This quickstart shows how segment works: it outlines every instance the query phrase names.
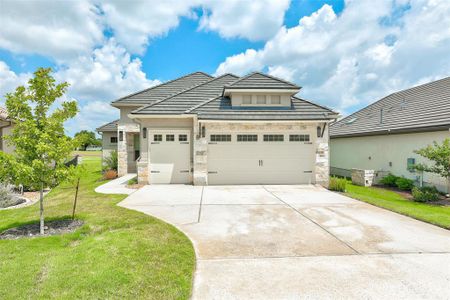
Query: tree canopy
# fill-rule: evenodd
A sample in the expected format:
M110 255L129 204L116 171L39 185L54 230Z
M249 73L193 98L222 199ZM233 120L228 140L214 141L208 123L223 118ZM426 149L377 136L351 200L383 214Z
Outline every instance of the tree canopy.
M74 138L77 144L84 150L89 146L101 146L101 142L100 140L96 138L95 134L93 131L83 130L79 132L77 132L74 136Z

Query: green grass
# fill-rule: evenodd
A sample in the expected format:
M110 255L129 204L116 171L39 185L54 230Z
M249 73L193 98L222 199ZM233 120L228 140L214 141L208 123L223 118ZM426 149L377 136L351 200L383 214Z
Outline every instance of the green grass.
M185 299L190 297L195 260L195 254L191 243L186 236L173 227L147 215L116 206L126 196L120 195L102 195L94 192L94 188L102 183L98 181L100 177L100 158L90 157L83 160L90 172L81 182L77 213L77 218L84 220L85 224L74 233L57 236L11 240L0 240L0 299L47 299L51 298L78 299L132 298L149 299ZM44 199L47 219L62 218L71 213L74 190L67 183L51 191ZM29 207L13 210L0 211L0 231L26 223L38 221L38 204Z
M414 202L407 199L393 191L377 187L367 187L357 186L347 182L346 194L350 197L402 214L420 220L445 228L450 229L450 206L440 206Z

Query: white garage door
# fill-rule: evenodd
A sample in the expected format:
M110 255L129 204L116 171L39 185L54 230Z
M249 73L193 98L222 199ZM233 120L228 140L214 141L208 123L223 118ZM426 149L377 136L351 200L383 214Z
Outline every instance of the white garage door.
M303 184L312 182L313 170L315 159L315 148L311 141L311 133L294 133L284 134L276 133L272 134L266 133L248 133L243 134L209 134L208 155L208 184Z
M169 184L171 183L182 184L191 182L190 157L191 146L190 143L190 130L157 130L149 132L150 168L150 184Z

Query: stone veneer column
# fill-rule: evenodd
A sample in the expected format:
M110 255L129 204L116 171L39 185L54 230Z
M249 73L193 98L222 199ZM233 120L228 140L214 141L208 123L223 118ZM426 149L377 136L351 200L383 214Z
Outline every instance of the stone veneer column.
M323 186L328 188L329 182L329 148L328 123L322 138L317 137L315 142L316 146L315 169L315 183ZM323 126L323 124L320 125Z
M137 164L138 183L141 184L149 184L149 165L148 161L145 160L145 161L140 160Z
M193 185L207 185L208 174L207 161L207 152L208 142L206 138L199 135L199 125L198 121L194 118L193 133L193 152L194 150L193 159ZM206 126L205 124L202 126Z
M118 177L128 174L128 152L130 145L133 145L134 141L132 138L132 135L126 134L132 132L139 132L140 130L138 124L130 124L120 125L119 123L118 128ZM124 140L120 141L120 131L123 131L123 139Z

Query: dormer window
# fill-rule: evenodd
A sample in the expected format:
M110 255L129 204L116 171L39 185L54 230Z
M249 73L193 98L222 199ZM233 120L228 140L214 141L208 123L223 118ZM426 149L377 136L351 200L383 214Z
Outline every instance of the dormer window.
M257 95L257 103L258 105L263 104L265 105L267 103L266 100L266 96L264 95Z
M271 104L276 105L280 105L281 103L281 99L280 95L271 95Z
M243 102L241 103L246 104L252 104L252 95L243 95Z

